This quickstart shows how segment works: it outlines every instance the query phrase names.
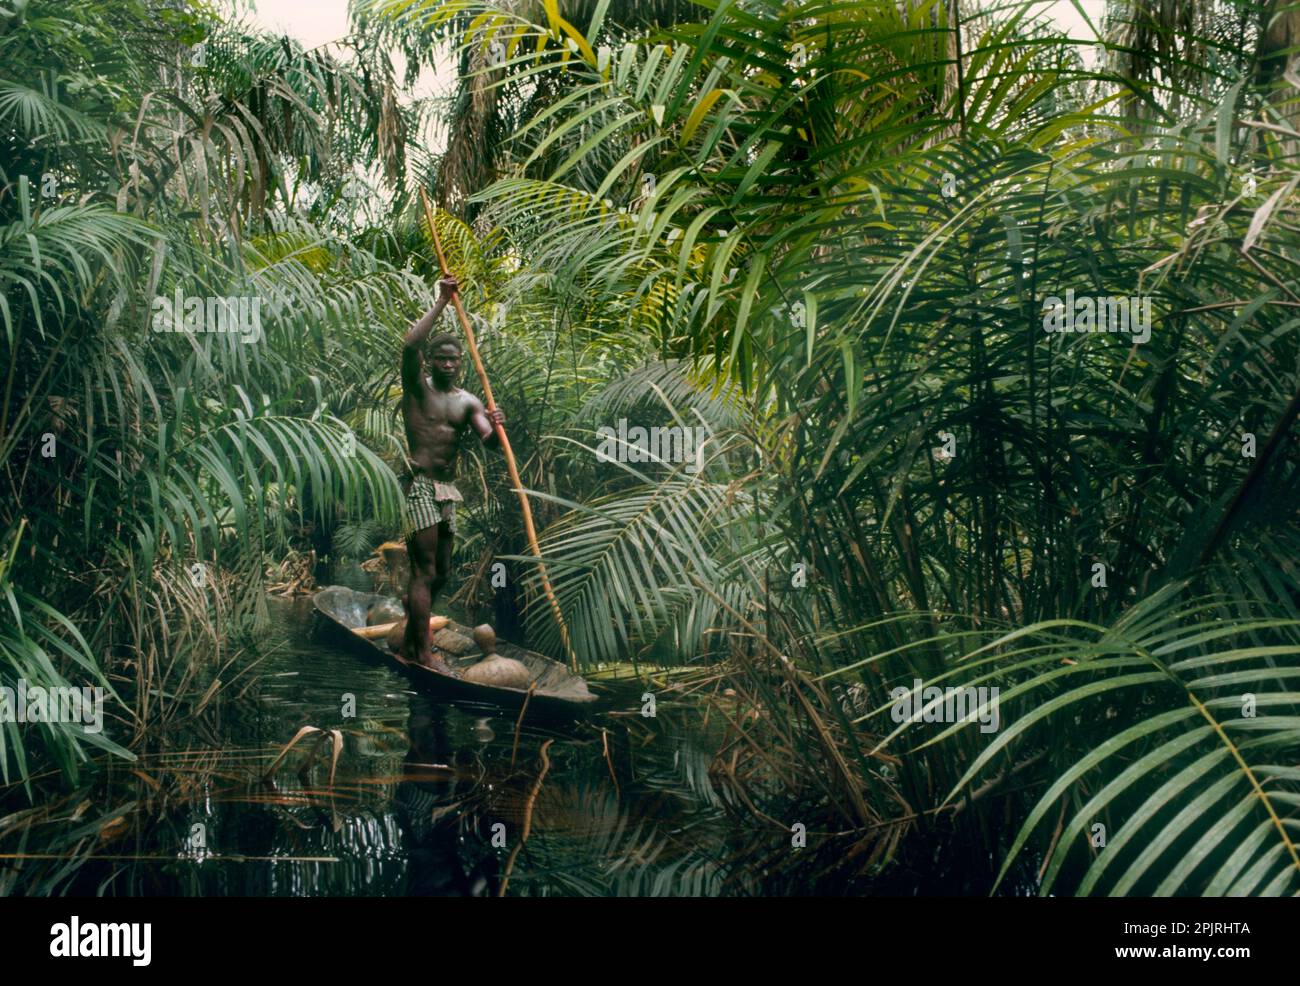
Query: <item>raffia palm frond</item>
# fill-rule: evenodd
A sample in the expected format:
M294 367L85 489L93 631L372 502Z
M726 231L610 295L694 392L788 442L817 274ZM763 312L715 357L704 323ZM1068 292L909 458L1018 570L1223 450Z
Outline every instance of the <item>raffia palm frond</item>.
M9 374L0 411L0 448L7 482L0 521L7 545L22 537L24 564L6 570L5 588L18 621L0 648L0 675L6 683L30 673L32 682L128 680L127 710L99 736L43 728L18 745L8 726L0 766L24 779L52 764L71 776L89 744L122 756L145 728L163 728L200 713L211 697L205 662L265 617L264 554L284 553L303 530L329 532L341 518L396 525L400 498L392 469L344 422L374 405L375 365L394 366L399 332L429 295L428 283L345 232L330 194L290 217L292 180L337 181L360 151L375 147L394 181L405 125L381 65L357 66L276 38L154 5L36 3L6 15L0 111L6 154L0 209L0 340ZM218 330L176 332L157 306L184 299L242 299L254 320L243 335ZM78 81L29 91L34 79Z
M1109 51L1094 69L1026 4L975 14L953 6L847 3L813 11L761 3L712 8L691 31L633 34L601 56L595 36L566 45L574 22L535 21L546 43L514 60L502 88L563 70L563 95L519 127L500 179L477 195L562 311L606 310L662 361L677 360L738 388L763 479L738 483L736 523L749 533L734 568L695 571L659 511L676 497L680 477L594 489L586 500L549 497L570 512L554 522L547 550L567 609L603 653L627 653L691 607L689 576L737 597L737 612L803 669L856 692L807 690L801 717L748 727L754 744L805 745L809 764L829 756L821 721L854 774L820 786L798 771L782 782L834 831L852 823L849 800L897 791L917 817L942 817L999 867L969 875L989 890L1014 867L1018 885L1127 892L1285 892L1291 887L1289 787L1280 788L1275 822L1249 792L1293 753L1292 640L1300 589L1294 558L1297 411L1294 192L1287 128L1251 87L1260 23L1246 4L1136 6L1112 12ZM990 740L965 731L906 754L887 782L868 752L888 731L843 719L844 706L886 710L894 682L948 675L962 683L969 640L1002 641L987 677L1039 705L1008 704L1008 724ZM1165 821L1175 825L1155 856L1115 854L1084 883L1078 836L1099 777L1112 807L1141 809L1170 779L1151 767L1125 776L1130 745L1183 742L1219 759L1186 775L1176 818L1150 808L1124 833L1134 846ZM1045 332L1049 298L1077 295L1148 298L1151 337ZM1267 713L1229 725L1231 676L1239 670L1270 684ZM1117 723L1088 718L1047 757L1034 745L1047 728L1057 737L1100 694L1124 696ZM1224 632L1241 644L1203 650L1192 667L1154 653L1170 639ZM1040 876L992 819L1010 811L1051 864ZM740 665L735 681L759 702L790 704L765 667ZM588 405L611 410L650 390L647 370ZM999 786L1014 775L1018 789L1052 790L1043 807ZM1182 584L1215 608L1176 605L1170 594ZM709 534L708 509L684 507L676 515ZM1037 825L1068 806L1059 843ZM1141 703L1159 673L1155 707Z

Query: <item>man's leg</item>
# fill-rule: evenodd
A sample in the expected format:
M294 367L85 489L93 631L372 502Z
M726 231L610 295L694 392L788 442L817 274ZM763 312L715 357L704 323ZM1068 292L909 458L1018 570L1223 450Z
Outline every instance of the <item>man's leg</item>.
M407 616L406 634L402 654L409 661L415 661L427 667L445 668L445 664L434 657L430 647L428 625L434 598L445 582L451 553L446 552L447 566L439 574L439 560L443 553L440 543L441 524L415 532L408 537L408 557L410 565L410 580L405 601Z
M450 577L454 538L450 524L444 521L437 526L437 539L435 555L435 570L432 594L432 599L445 586Z

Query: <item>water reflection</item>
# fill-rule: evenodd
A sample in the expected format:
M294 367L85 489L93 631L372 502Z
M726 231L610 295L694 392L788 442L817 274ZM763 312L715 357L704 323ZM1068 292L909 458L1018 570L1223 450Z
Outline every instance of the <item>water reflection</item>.
M484 819L458 810L473 793L473 783L458 775L454 765L456 754L447 725L448 710L420 696L411 696L409 720L409 749L404 762L403 778L394 797L395 813L405 838L408 863L407 896L495 896L499 889L499 861L484 830ZM475 729L491 733L484 719L476 720Z
M655 721L616 712L584 726L526 721L522 725L492 709L453 706L416 694L396 669L368 663L313 641L308 600L274 604L256 685L213 701L202 722L152 740L135 765L105 762L89 786L45 807L42 823L0 834L0 852L22 851L51 858L24 860L21 872L0 870L0 883L20 892L124 895L379 896L487 896L497 894L513 851L508 891L510 895L714 892L717 874L701 860L736 835L707 791L701 767L714 736L689 736L663 713ZM310 757L312 736L300 741L268 780L263 777L283 745L306 725L326 731L320 756ZM529 808L545 741L551 740L549 772ZM331 785L329 730L339 730L344 740ZM24 805L20 792L9 791L0 818ZM636 709L641 688L633 683L622 708ZM520 848L525 816L531 816L531 838Z

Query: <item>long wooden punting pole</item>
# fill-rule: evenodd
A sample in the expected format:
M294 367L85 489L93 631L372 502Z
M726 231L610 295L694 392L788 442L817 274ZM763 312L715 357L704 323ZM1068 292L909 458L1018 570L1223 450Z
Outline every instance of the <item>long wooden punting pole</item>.
M504 428L500 423L493 423L507 466L509 475L520 501L525 529L531 550L538 562L542 585L549 601L561 634L561 640L573 670L577 670L576 655L571 647L568 629L548 577L537 538L528 498L520 478L514 456ZM494 410L496 406L490 384L478 351L472 327L457 292L452 299L464 333L467 345L482 387L488 410ZM420 192L426 221L432 237L443 277L449 272L426 191L421 187Z

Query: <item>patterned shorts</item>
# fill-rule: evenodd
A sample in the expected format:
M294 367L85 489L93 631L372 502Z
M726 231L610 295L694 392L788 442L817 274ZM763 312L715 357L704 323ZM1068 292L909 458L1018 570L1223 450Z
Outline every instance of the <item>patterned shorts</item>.
M447 523L450 533L455 534L455 506L464 499L454 483L440 482L419 474L412 481L407 491L405 505L405 537L441 523Z

